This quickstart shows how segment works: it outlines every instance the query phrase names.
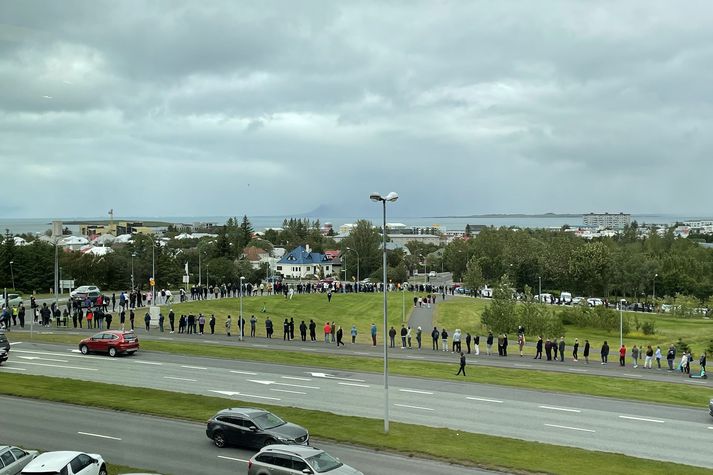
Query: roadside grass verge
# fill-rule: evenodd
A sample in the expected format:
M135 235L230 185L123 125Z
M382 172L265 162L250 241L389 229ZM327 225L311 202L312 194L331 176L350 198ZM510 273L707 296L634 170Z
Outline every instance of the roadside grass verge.
M706 349L713 338L713 321L700 318L679 318L668 315L636 312L624 312L624 317L630 320L631 332L623 337L627 348L636 345L652 345L654 349L659 345L664 356L670 344L674 344L680 338L692 346L696 356ZM440 329L443 325L452 333L453 329L460 328L464 333L468 330L471 334L480 333L481 341L488 331L481 322L482 313L489 304L490 300L471 298L452 298L443 302L439 301L434 310L434 325ZM565 325L567 348L567 355L571 354L571 345L576 337L580 342L580 354L585 339L589 339L593 353L597 354L600 347L604 340L609 341L611 347L618 346L619 331L608 332L600 329L582 327L575 325ZM655 322L656 333L652 335L644 335L642 331L635 328L635 318L642 324L646 322ZM528 343L536 342L536 335L527 335ZM534 354L534 348L527 347L528 354ZM557 312L564 308L547 306ZM514 334L510 344L514 347L515 338Z
M454 355L452 364L426 361L389 359L390 374L411 377L489 384L501 386L629 400L704 408L710 401L710 389L684 384L590 375L526 369L503 368L480 365L471 360L467 377L454 376L459 360ZM383 360L379 358L309 353L311 352L278 351L234 346L198 344L188 345L181 343L141 340L141 349L180 355L234 360L238 368L241 361L251 361L344 371L365 372L379 374L383 372ZM35 335L35 341L77 344L77 336L65 335Z
M383 330L383 294L377 293L343 294L334 292L330 303L326 293L295 294L292 299L286 299L280 295L243 297L243 315L246 321L245 331L248 335L250 331L250 319L253 314L256 318L256 336L265 337L265 321L268 316L273 321L274 333L273 337L281 338L283 333L283 323L285 319L294 318L295 324L295 334L299 339L299 325L303 319L308 326L311 318L316 324L316 333L318 340L323 338L323 328L326 321L333 322L343 329L345 341L350 340L350 332L352 325L356 325L358 333L356 342L365 343L370 342L370 329L372 322L377 324L379 339ZM216 316L216 332L224 335L226 315L232 316L232 334L239 334L237 327L240 305L240 298L225 298L212 300L192 301L162 306L162 312L167 319L169 309L173 309L176 316L176 325L181 314L202 313L206 318L206 324L211 314ZM407 292L403 296L398 292L389 292L388 297L388 324L400 329L403 314L407 323L413 307L413 294ZM137 312L137 321L142 323L145 310L141 309Z
M434 428L401 423L391 423L389 434L384 434L382 420L334 414L289 407L281 407L244 402L252 406L263 407L290 421L308 427L313 438L358 445L377 450L393 451L411 456L428 457L440 460L492 469L503 469L527 472L562 474L598 474L605 470L609 474L645 473L658 475L679 474L711 474L711 470L678 464L642 459L628 456L485 435L468 433L442 428ZM100 383L90 383L69 379L24 375L4 374L0 386L0 394L37 399L168 417L203 423L221 408L236 406L236 400Z

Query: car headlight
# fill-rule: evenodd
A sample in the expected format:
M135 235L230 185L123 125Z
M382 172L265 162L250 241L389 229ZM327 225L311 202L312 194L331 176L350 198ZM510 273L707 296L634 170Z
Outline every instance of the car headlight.
M277 440L285 444L294 443L294 440L289 438L283 437L279 437L278 435Z

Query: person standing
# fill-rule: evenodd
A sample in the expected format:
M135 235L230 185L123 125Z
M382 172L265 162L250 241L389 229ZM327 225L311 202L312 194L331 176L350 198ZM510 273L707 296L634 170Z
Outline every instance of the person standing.
M289 328L290 340L294 340L295 326L293 317L290 317L289 326Z
M547 338L545 344L546 361L551 361L552 359L552 349L554 345L553 344L549 338Z
M159 330L160 332L164 332L164 317L161 311L159 314L158 322L159 326ZM110 324L110 314L108 314L107 317L107 326Z
M199 334L202 335L204 334L205 320L205 316L201 313L200 312L198 318L199 330Z
M305 342L307 337L307 326L304 320L302 320L299 326L301 341Z
M396 331L394 327L392 325L389 331L389 335L390 347L393 348L395 347L395 341Z
M610 348L607 342L608 341L604 341L600 351L601 359L601 364L605 366L608 362L608 357Z
M131 331L134 331L135 315L134 308L130 309L129 315L130 325ZM81 329L81 325L80 323L80 327Z
M106 329L109 330L110 330L111 325L113 318L113 317L111 313L107 313L105 317L106 325Z
M478 356L480 353L479 344L480 340L480 336L478 335L476 335L473 339L475 355Z
M232 320L230 315L228 315L225 324L226 334L229 338L231 336L231 332Z
M173 310L174 309L170 309L168 317L169 317L170 333L174 333L175 331L175 314Z
M674 362L676 354L675 346L671 345L670 346L667 352L667 356L668 370L673 372L674 368Z
M648 345L645 351L645 361L644 368L647 369L652 369L652 365L654 353L653 348L649 345Z
M257 320L254 314L252 316L251 314L250 325L250 335L251 337L255 337L256 333L256 324Z
M584 349L583 351L583 355L585 359L585 364L589 364L590 344L588 339L585 339Z
M661 370L661 365L662 353L660 347L661 346L657 346L655 353L655 357L657 362L657 369Z
M210 321L209 319L210 334L213 335L215 334L215 329L216 319L214 314L211 314Z
M565 346L565 341L563 336L561 336L559 344L560 361L563 362L564 362Z
M400 331L401 343L401 348L402 350L406 348L406 343L407 331L403 323Z
M113 292L111 298L112 312L115 312L116 308L116 294L114 293Z
M283 341L289 341L290 337L289 322L287 318L285 318L283 324ZM328 341L325 334L325 342L327 342ZM325 326L325 333L327 331Z
M419 327L418 325L416 334L417 346L417 347L420 352L422 345L422 329L420 325Z
M331 342L333 343L335 342L336 330L336 326L334 321L331 322L330 330Z
M539 336L536 345L536 354L534 358L535 359L542 359L542 355L543 345L542 336Z
M518 332L517 336L518 342L519 353L520 357L524 357L524 353L525 339L524 333Z
M407 340L407 344L409 349L413 348L412 347L412 329L409 325L407 328L407 336L406 334Z
M377 328L375 323L372 323L371 325L370 332L373 346L376 346L377 342Z
M448 333L447 331L444 327L441 332L442 348L443 353L448 351Z
M150 329L151 316L149 312L148 311L145 315L144 319L145 323L145 328L147 332L151 330Z
M314 319L310 319L309 327L310 339L311 341L315 342L316 340L316 323L312 320Z
M638 368L639 350L640 349L636 346L638 345L633 345L631 352L631 355L633 363L633 368Z
M357 334L357 329L355 324L353 324L350 331L351 337L351 341L354 345Z
M705 375L707 359L706 354L706 352L703 352L700 357L699 360L699 364L701 367L701 376Z
M573 360L574 362L578 362L578 355L579 343L577 338L575 338L575 341L573 347L573 354L572 352Z
M187 317L187 334L194 334L195 332L195 327L196 323L195 322L196 318L194 314L189 314Z
M331 327L329 321L326 321L323 329L324 333L324 339L325 343L329 343L329 340L331 332Z
M460 329L456 329L454 332L453 337L452 348L452 352L460 352L461 350L461 333Z
M486 341L486 351L488 356L490 356L492 352L492 347L494 338L492 332L489 332Z
M341 326L339 326L336 333L336 343L338 348L340 345L344 346L343 339L343 331Z
M437 329L435 326L431 334L432 338L432 350L437 352L438 348L438 343L440 335L440 333Z
M18 317L21 328L24 328L26 311L24 305L20 303L18 311ZM76 329L76 324L74 326Z
M466 358L463 352L461 350L460 355L460 365L458 373L455 374L460 376L461 372L465 378L466 375L465 370L466 362Z
M507 334L503 334L503 356L507 357L507 348L509 343L508 342L508 338Z
M471 354L471 344L472 338L469 332L466 332L466 336L465 338L467 350L467 354Z
M622 344L619 350L619 360L620 366L624 367L625 366L626 348L624 344Z

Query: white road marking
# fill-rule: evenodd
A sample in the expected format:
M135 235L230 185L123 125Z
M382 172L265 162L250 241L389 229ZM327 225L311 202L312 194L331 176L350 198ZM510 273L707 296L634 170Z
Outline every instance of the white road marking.
M368 388L371 386L367 384L353 383L343 382L339 382L338 385L353 386L360 387L364 387Z
M303 348L303 351L320 351L316 348Z
M176 377L166 376L165 376L162 378L167 379L183 381L193 382L197 382L197 380L193 379Z
M231 373L249 375L258 375L258 373L252 372L243 371L235 370L230 370Z
M231 457L218 455L217 458L228 460L241 462L246 463L249 461L247 460Z
M501 400L491 399L487 398L473 397L466 397L466 399L471 400L486 402L497 403L503 403L503 401Z
M261 348L266 348L269 346L265 344L251 344L251 346Z
M595 430L566 426L557 425L553 424L544 424L545 426L550 427L577 431L588 432L592 433L596 432Z
M160 340L174 340L174 338L170 337L159 337Z
M10 344L11 346L16 345L22 344L22 342L10 342Z
M581 372L584 373L589 371L585 369L573 368L568 368L569 371L577 372Z
M271 391L288 393L304 395L308 394L307 393L299 391L287 390L284 389L270 388Z
M713 426L709 426L708 428L709 430L713 430Z
M660 423L664 423L666 421L656 419L644 418L632 416L620 415L619 418L631 420L636 420L648 422Z
M286 383L282 383L268 380L254 380L248 379L247 381L263 385L276 385L283 386L300 388L307 389L315 389L319 390L321 387L303 385Z
M406 358L411 359L424 359L424 357L420 356L406 356Z
M44 358L36 356L18 356L18 358L29 360L33 360L50 361L55 362L68 363L68 360L57 359L51 358Z
M371 353L365 352L355 351L351 353L354 353L352 354L361 355L371 355Z
M282 379L294 380L305 381L309 381L313 380L311 378L297 377L285 376L281 376Z
M191 369L200 370L206 370L209 368L203 367L193 366L185 365L181 365L181 368Z
M566 408L550 406L540 405L539 408L551 410L561 411L568 412L581 413L581 410L575 409Z
M133 362L138 364L153 365L163 365L163 363L158 362L154 362L137 360L133 360Z
M423 410L430 411L434 411L434 409L425 407L416 406L400 404L394 404L394 406L407 408Z
M434 393L432 392L420 390L404 389L399 389L400 392L415 393L420 394L433 395Z
M122 439L120 438L109 436L91 433L89 433L78 431L77 433L81 435L106 439L121 441Z
M1 366L0 369L14 370L17 371L26 371L26 368L18 368L5 366Z
M513 366L517 367L521 367L528 368L533 366L530 364L515 364Z
M640 378L644 377L642 375L627 373L623 373L622 375L624 376L636 378Z
M327 379L332 379L346 381L361 382L365 382L364 380L351 378L347 378L337 377L330 374L318 372L306 372L306 373L311 375L314 377L319 377Z
M15 362L18 364L40 366L57 368L68 369L72 369L88 371L98 371L98 368L91 368L71 366L61 365L47 364L30 362L20 361Z
M222 395L231 396L237 396L248 397L272 400L279 401L282 399L271 397L263 396L247 394L239 392L231 391L227 391L209 390L210 392L217 393Z

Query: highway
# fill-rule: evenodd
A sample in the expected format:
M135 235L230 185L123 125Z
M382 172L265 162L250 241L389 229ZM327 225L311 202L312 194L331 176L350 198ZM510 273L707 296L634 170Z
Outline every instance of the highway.
M205 424L193 423L133 414L16 398L0 397L0 406L3 410L0 438L2 442L29 448L33 447L45 450L79 450L100 454L109 462L175 475L209 473L216 475L247 474L247 460L255 453L237 448L217 449L205 435ZM313 445L317 446L340 458L344 462L368 474L413 475L414 464L418 464L418 474L441 475L445 473L460 475L481 475L492 473L444 463L404 457L367 450L313 441Z
M392 376L390 380L390 412L393 420L436 427L446 427L460 430L624 454L645 458L691 464L713 468L713 452L709 451L713 436L713 422L705 407L695 409L594 397L559 394L471 383L442 381ZM104 356L82 356L74 346L24 343L14 344L11 359L0 371L47 375L205 395L216 395L247 401L299 407L374 418L383 418L383 383L380 375L294 366L183 356L141 351L137 356L112 359Z

